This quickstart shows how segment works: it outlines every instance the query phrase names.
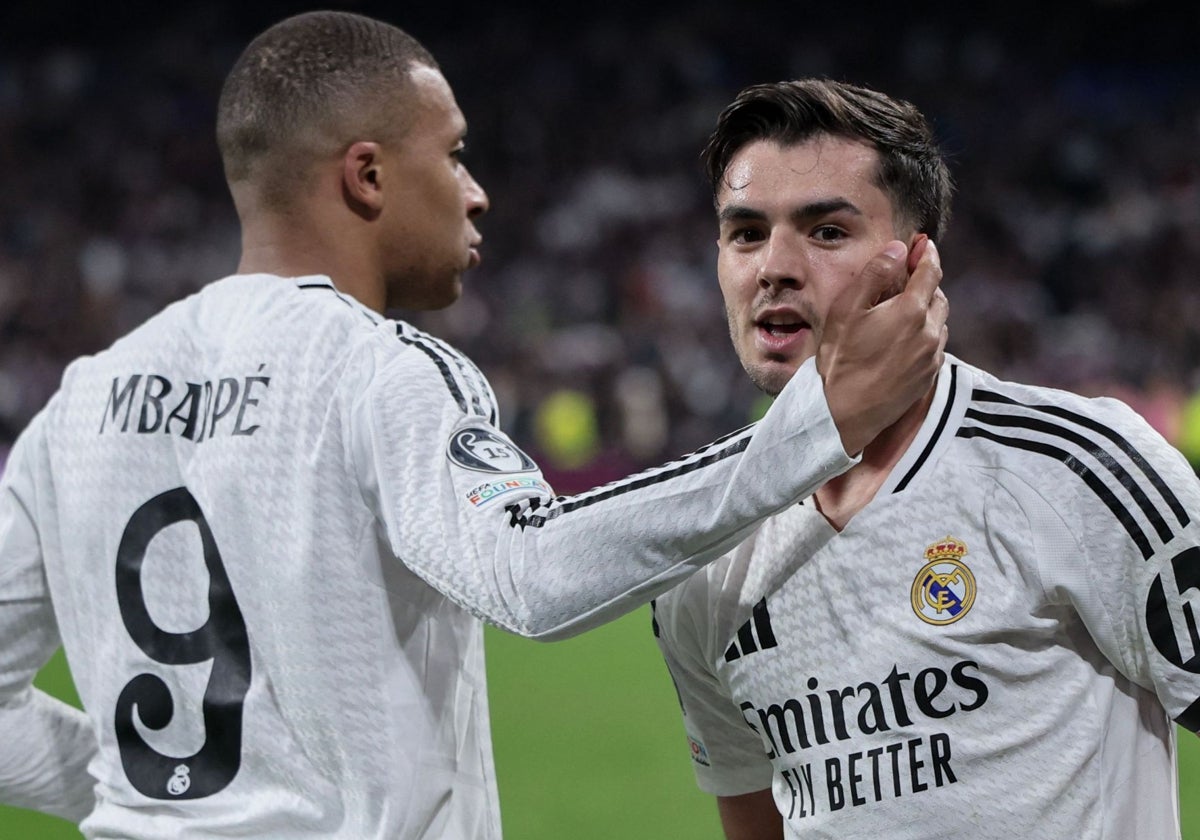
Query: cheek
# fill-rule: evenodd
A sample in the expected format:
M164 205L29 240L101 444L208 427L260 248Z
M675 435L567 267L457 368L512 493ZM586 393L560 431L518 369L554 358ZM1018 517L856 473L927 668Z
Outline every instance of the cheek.
M882 248L882 244L877 247L859 247L842 251L821 253L814 261L813 265L817 275L826 279L821 285L829 292L834 294L859 281L862 271L873 256Z
M444 184L445 195L447 203L453 205L456 211L465 217L466 211L468 188L465 180L457 175L455 175Z
M735 314L745 309L746 303L746 295L739 290L739 285L730 281L728 277L722 276L719 280L719 286L727 316L732 319Z
M719 287L728 307L752 301L757 291L756 273L751 265L745 259L739 260L723 254L718 258L717 271Z

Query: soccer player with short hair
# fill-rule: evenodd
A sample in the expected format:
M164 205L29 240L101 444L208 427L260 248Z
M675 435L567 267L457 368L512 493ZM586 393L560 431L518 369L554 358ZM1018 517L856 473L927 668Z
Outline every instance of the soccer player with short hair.
M106 350L70 365L56 394L18 439L0 483L0 801L75 819L89 838L229 837L295 838L499 838L500 828L488 721L481 618L521 635L549 639L576 633L631 610L737 542L758 521L852 464L854 454L931 382L942 357L946 304L932 257L911 273L906 291L876 307L873 300L908 275L904 261L878 255L866 270L866 292L844 296L823 338L820 353L762 421L665 466L571 497L556 497L537 467L500 430L493 390L475 365L441 340L383 315L387 308L439 309L459 298L463 273L479 261L477 221L489 199L460 161L467 123L429 52L396 27L349 13L317 12L286 19L252 41L228 75L218 110L218 138L244 237L238 272L165 309ZM31 680L62 640L83 705L80 713L31 688Z
M1200 483L1181 455L1122 403L1007 382L948 355L935 385L867 447L859 464L761 525L745 543L654 603L654 629L679 694L696 777L715 796L730 840L782 838L1163 838L1179 836L1174 724L1200 731L1200 640L1196 594L1200 586ZM852 285L864 260L890 239L908 241L910 261L933 248L948 215L952 181L924 117L912 105L864 88L827 80L807 79L746 88L722 113L705 152L719 220L718 272L734 346L751 379L768 394L783 394L810 358L832 297Z

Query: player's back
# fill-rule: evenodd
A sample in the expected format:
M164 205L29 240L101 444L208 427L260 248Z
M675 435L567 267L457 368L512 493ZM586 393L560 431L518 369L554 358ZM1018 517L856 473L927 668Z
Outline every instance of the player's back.
M165 310L108 350L74 363L41 419L46 441L38 467L38 520L49 587L74 678L99 739L97 809L83 825L88 836L419 837L498 836L479 624L404 569L383 547L347 441L353 405L377 366L407 352L427 367L430 360L401 346L394 325L337 293L325 278L230 277Z

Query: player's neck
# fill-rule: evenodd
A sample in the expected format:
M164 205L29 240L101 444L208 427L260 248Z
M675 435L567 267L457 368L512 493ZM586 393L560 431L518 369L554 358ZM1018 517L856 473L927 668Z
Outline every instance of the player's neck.
M927 415L936 389L932 387L922 399L913 404L898 421L879 434L863 451L861 461L845 473L831 480L815 492L814 497L817 507L834 528L840 531L846 527L852 517L864 508L874 497L879 488L912 443Z
M326 227L291 218L274 217L260 220L244 227L242 253L237 270L240 274L264 273L287 277L322 275L330 278L338 290L353 297L365 306L382 314L386 305L386 293L382 278L372 261L370 248L357 246L350 242L350 237L330 236Z

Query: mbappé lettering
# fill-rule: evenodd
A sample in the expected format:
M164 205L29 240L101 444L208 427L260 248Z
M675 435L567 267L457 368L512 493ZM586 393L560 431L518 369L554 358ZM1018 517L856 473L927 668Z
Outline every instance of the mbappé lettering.
M99 433L173 434L199 443L220 434L235 436L252 436L262 425L256 421L259 403L267 393L271 380L264 372L265 364L253 375L216 377L198 381L175 381L157 373L137 373L113 378L100 422Z

